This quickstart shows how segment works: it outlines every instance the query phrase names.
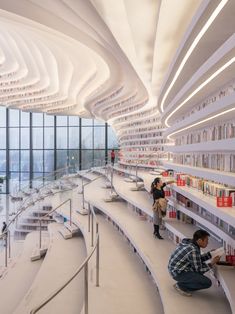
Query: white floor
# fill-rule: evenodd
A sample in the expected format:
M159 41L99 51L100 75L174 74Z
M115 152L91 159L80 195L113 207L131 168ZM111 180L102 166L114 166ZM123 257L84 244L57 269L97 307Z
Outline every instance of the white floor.
M102 216L98 216L101 240L100 257L100 287L95 287L95 270L93 265L89 271L89 314L128 314L137 313L156 314L160 313L171 314L196 314L200 311L209 314L230 314L231 312L228 302L221 288L215 286L205 291L196 292L191 299L178 295L172 286L174 282L170 277L167 270L167 264L170 254L175 247L162 231L165 239L161 241L152 238L152 226L150 222L141 219L126 202L117 202L107 203L103 200L111 191L103 188L105 179L101 178L85 187L85 198L92 204L103 212L119 225L126 235L132 242L150 270L152 277L145 271L145 267L123 235L119 233L113 225ZM115 189L126 199L131 203L151 212L152 198L145 192L133 192L129 190L133 183L123 182L124 177L114 176ZM80 292L74 285L73 294L64 291L59 302L54 301L40 313L50 314L59 313L58 304L68 302L67 314L75 313L71 306L72 298ZM72 198L73 210L81 207L82 198L77 192L79 188L71 192L65 192L57 195L53 200L53 207L69 198ZM31 297L37 289L36 280L34 285L28 292L28 297L22 301L22 306L29 297L31 299L30 306L40 301L42 296L46 297L50 289L44 292L39 289L35 296ZM55 268L46 279L46 270L44 274L45 281L51 281L60 276L56 254L54 254L54 262L52 258L51 267ZM82 216L74 212L73 216L86 232L86 243L88 243L87 222L87 216ZM68 206L66 205L60 210L68 216L69 212ZM17 314L26 314L25 309L19 307ZM153 278L159 288L159 294L154 283ZM56 250L59 254L61 243ZM60 264L62 268L66 261ZM10 314L10 312L3 312L3 314ZM96 176L92 175L92 179Z

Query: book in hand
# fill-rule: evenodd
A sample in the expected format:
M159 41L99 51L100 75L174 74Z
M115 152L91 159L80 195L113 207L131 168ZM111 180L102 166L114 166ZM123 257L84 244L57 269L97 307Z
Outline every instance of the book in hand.
M230 262L224 261L219 261L215 264L217 265L224 266L232 266L234 265Z
M212 259L217 256L221 257L221 256L225 254L224 248L222 247L219 248L215 250L211 251L210 251L212 258Z

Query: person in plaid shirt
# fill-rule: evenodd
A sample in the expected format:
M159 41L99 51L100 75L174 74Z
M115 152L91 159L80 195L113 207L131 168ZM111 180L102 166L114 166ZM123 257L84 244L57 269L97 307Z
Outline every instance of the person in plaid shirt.
M191 292L194 291L209 288L212 284L210 279L203 274L212 268L211 267L219 261L220 257L216 256L212 260L210 252L201 255L200 248L206 248L208 244L209 233L204 230L197 230L194 234L192 239L183 239L176 249L172 254L169 261L168 268L171 275L177 282L174 287L181 295L188 296L192 296ZM211 259L210 263L206 263L204 262Z

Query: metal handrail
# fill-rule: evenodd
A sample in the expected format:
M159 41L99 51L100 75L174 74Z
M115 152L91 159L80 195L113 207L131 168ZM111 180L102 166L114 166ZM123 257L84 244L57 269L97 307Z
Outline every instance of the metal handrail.
M30 196L26 198L21 206L20 206L21 208L15 215L11 221L8 224L5 231L1 234L0 235L0 239L4 239L6 240L5 253L5 266L6 268L8 263L7 256L7 250L8 246L9 246L9 255L10 255L10 236L8 242L8 231L10 234L9 228L12 224L12 223L16 221L17 219L22 213L23 212L32 205L32 203L28 204L25 208L24 205L32 196L31 194ZM54 195L61 192L62 191L57 191L52 194L46 195L44 198ZM67 189L63 191L68 191L72 189L74 188L71 188L71 189ZM37 199L39 200L33 201L33 203L34 203L41 200ZM37 193L35 190L32 194ZM51 182L47 184L49 185ZM42 186L45 187L45 186L46 185ZM9 245L8 245L7 244L9 243ZM53 171L52 173L54 173Z
M111 187L111 195L114 191L116 193L113 183L114 173L114 166L110 164L107 166L107 174L106 172L105 176L110 183ZM108 171L110 168L110 180L108 176Z
M33 179L34 182L34 180L45 179L49 177L57 174L58 173L70 168L71 167L63 167L65 168L61 168L49 173L46 175L39 176ZM17 193L21 192L22 191L23 193L25 188L29 188L30 183L31 185L32 179L31 182L30 182L19 189ZM46 186L42 183L39 187L36 188L39 189L41 185L42 186Z
M86 186L100 178L104 176L104 174L101 174L101 175L95 178L88 182L83 183L83 180L82 183L82 194L81 192L82 196L82 206L84 210L85 201L85 197L84 195L85 189L84 191L85 186Z
M34 314L36 313L53 299L65 288L66 288L73 279L80 273L83 268L84 270L84 289L85 293L84 314L88 314L88 263L91 258L96 250L96 285L98 288L99 284L99 226L97 221L96 223L96 242L94 246L91 250L91 251L84 261L75 272L62 286L58 288L40 304L36 307L30 311L30 314ZM90 210L90 203L89 206L89 216L87 217L90 217L90 213L92 210L92 218L94 216L96 220L94 209ZM92 230L93 230L93 219L92 220ZM89 221L89 227L90 227L90 218ZM90 233L90 228L87 229ZM93 235L93 231L92 231L92 235Z
M71 204L71 198L63 202L55 208L53 209L49 212L43 216L39 218L38 217L39 225L39 249L41 249L41 245L42 233L41 226L42 228L42 220L43 220L48 216L49 216L58 209L62 206L68 202L69 202L70 206L70 227L72 223L71 218L72 211Z

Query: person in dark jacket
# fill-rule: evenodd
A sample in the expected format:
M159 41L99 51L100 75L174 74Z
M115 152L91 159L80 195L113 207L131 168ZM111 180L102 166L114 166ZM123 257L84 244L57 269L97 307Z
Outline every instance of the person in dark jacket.
M3 235L2 239L4 243L4 246L6 246L6 242L5 244L6 238L6 234L3 234L7 231L7 226L6 222L3 222L2 231L1 229Z
M6 230L7 226L6 222L3 222L2 231L3 234Z
M151 185L151 190L150 192L153 196L153 204L160 198L165 198L165 193L163 189L168 184L174 183L176 181L171 181L163 183L161 179L162 178L156 177L158 178L155 178ZM163 239L159 232L160 226L162 223L162 217L160 216L158 211L154 211L153 214L153 222L154 230L153 235L159 239Z
M221 257L217 256L212 259L210 258L212 257L210 252L204 253L206 254L201 254L200 249L202 248L206 248L208 244L209 233L204 230L197 230L194 234L192 239L183 239L172 254L169 261L168 268L169 271L174 280L178 282L173 286L181 295L188 296L192 296L191 292L194 291L209 288L212 284L210 279L203 274L210 270L214 264L216 264ZM209 260L211 259L210 263L205 263L205 261Z

